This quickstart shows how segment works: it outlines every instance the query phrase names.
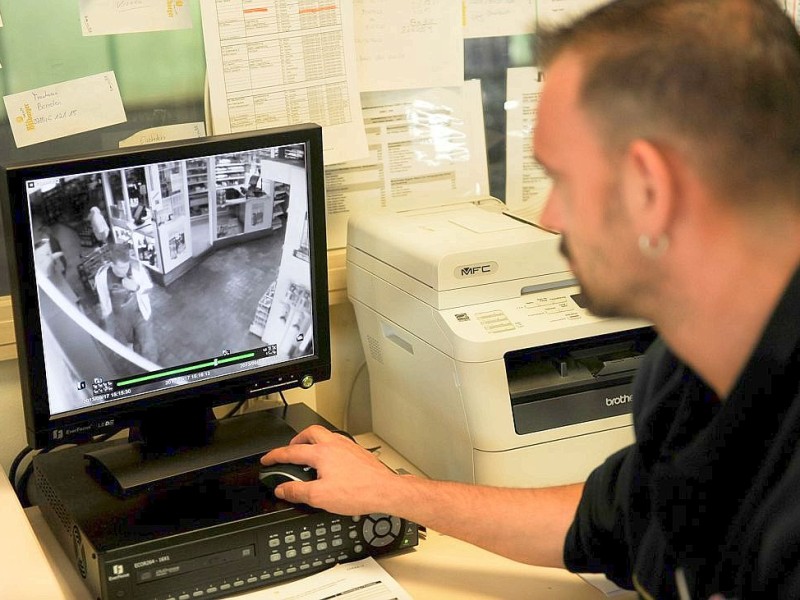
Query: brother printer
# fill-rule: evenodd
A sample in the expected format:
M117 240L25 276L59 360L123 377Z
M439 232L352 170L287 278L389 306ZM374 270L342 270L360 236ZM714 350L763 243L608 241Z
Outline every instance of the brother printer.
M347 283L368 367L373 431L430 477L502 486L541 486L581 481L612 452L632 442L631 381L642 356L655 336L650 324L638 320L599 318L583 308L580 289L559 249L560 236L506 215L501 201L489 198L480 201L401 212L377 212L352 215L348 224Z

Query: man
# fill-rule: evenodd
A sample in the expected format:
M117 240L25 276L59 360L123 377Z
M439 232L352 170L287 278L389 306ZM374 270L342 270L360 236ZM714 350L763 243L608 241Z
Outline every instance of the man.
M94 277L100 304L102 318L107 321L107 328L118 340L126 344L138 354L158 365L158 348L149 322L152 311L149 294L153 284L145 268L137 261L132 261L127 244L112 244L110 248L110 262L99 269Z
M298 462L317 468L318 481L280 485L278 496L345 514L391 512L521 561L603 573L646 598L800 598L800 212L800 37L774 0L620 0L593 13L573 26L541 36L540 58L547 71L534 138L535 155L552 176L553 188L542 217L543 225L563 232L563 249L596 314L637 316L653 321L661 337L649 351L633 390L636 443L612 456L581 485L535 490L490 488L392 475L356 445L319 429L304 430L289 446L270 451L261 462Z
M89 211L88 218L91 227L93 238L93 245L98 246L102 246L106 244L109 236L110 230L105 218L100 209L96 206L92 206Z

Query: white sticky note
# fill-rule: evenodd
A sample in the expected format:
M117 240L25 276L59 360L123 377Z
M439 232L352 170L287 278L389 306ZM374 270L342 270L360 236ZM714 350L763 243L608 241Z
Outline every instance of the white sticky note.
M117 124L127 120L114 71L102 73L8 95L3 98L17 148Z
M84 36L89 36L170 30L192 28L192 23L190 9L186 0L80 0L81 29Z
M203 137L206 135L204 122L193 122L191 123L183 123L144 129L119 142L119 148L126 147L171 141Z

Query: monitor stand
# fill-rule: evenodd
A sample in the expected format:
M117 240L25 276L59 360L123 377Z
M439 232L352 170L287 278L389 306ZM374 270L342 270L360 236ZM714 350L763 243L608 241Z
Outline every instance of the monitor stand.
M199 473L221 471L248 461L256 462L258 458L269 450L289 443L297 432L272 411L258 411L220 420L215 419L210 407L200 405L203 410L187 411L185 406L179 410L159 409L140 427L132 428L129 439L112 441L85 453L90 472L106 489L119 496L126 496L147 489L179 485Z

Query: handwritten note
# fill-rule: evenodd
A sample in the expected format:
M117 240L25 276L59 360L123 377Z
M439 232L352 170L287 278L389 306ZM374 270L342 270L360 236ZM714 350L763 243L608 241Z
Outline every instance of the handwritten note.
M16 146L22 147L116 124L127 121L114 71L102 73L4 96L4 100Z
M192 28L191 16L187 0L80 0L80 11L82 32L84 36L90 36Z
M464 0L464 37L469 38L518 35L532 33L535 28L536 10L537 0Z
M191 123L183 123L144 129L125 139L119 141L119 148L126 147L171 141L204 137L206 134L205 125L201 122L195 122Z
M600 6L609 2L609 0L537 0L537 22L539 26L553 26L566 23Z
M358 61L359 87L361 92L442 86L460 86L464 78L463 42L460 3L428 0L408 0L401 2L387 2L383 0L355 0L354 5L356 49Z

